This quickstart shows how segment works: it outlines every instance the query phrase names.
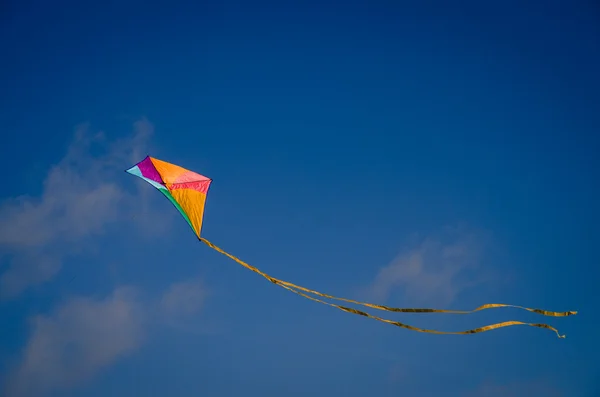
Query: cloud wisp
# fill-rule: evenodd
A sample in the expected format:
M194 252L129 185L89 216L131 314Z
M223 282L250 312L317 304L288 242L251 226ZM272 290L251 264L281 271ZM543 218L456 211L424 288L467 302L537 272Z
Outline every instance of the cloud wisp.
M145 310L134 287L122 287L117 289L105 299L97 300L80 297L71 299L50 314L36 316L32 322L32 333L23 353L22 361L8 382L6 396L24 397L41 395L46 392L75 386L88 379L99 370L138 348L142 342L144 334Z
M10 262L8 268L0 277L0 297L5 299L16 297L29 287L49 281L60 270L63 259L67 256L81 250L85 242L104 231L106 226L123 218L131 210L134 197L118 186L113 175L139 158L144 151L153 132L153 127L147 120L143 119L134 124L134 132L131 137L113 142L108 142L103 133L92 133L87 125L77 128L74 139L65 156L49 170L43 185L41 197L21 196L5 200L0 205L0 260Z
M468 288L481 283L487 280L487 270L482 264L482 257L489 240L487 235L481 232L468 231L463 227L448 228L437 235L427 237L401 253L388 265L380 269L372 283L365 289L371 300L382 302L386 300L397 290L401 290L405 298L413 304L428 305L448 305L452 303L460 292Z
M173 319L192 316L199 312L203 306L207 297L208 291L201 279L192 279L172 284L165 292L159 304L160 312L169 319Z
M201 280L191 279L174 283L167 287L158 299L145 299L138 288L130 286L117 287L110 295L104 298L74 297L60 305L49 314L36 316L31 320L32 328L30 337L23 351L21 361L9 378L5 393L6 397L25 397L42 396L48 392L64 390L75 387L89 380L99 372L122 358L132 354L142 346L157 325L178 326L175 322L182 319L191 320L198 316L204 307L207 291Z

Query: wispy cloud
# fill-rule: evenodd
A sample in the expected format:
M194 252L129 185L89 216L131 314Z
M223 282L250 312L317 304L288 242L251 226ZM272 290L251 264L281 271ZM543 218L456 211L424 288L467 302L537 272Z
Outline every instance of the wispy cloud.
M385 301L397 289L401 290L407 300L414 304L434 305L438 306L450 304L460 292L467 288L478 284L486 280L487 272L481 261L486 247L489 242L489 237L481 231L471 231L462 226L446 228L436 235L429 236L418 241L401 253L388 265L380 269L374 280L367 288L367 294L375 301Z
M16 296L29 287L50 280L60 269L63 258L79 250L85 240L103 232L106 226L124 217L132 207L133 197L129 196L124 189L120 189L114 178L115 170L121 170L140 159L153 132L152 124L143 119L134 124L134 133L130 137L109 143L102 132L95 133L86 125L77 128L74 139L63 159L50 169L45 179L41 197L21 196L6 200L0 204L0 259L10 258L10 266L0 277L0 296L4 298Z
M31 335L23 351L21 362L10 376L5 393L9 397L25 397L42 396L49 392L64 390L80 385L121 358L133 353L142 346L152 333L153 327L161 324L178 327L177 321L190 320L199 314L204 307L207 291L201 279L193 278L189 280L174 283L168 286L158 298L144 297L137 287L118 287L106 298L94 299L87 297L75 297L60 305L49 314L36 316L32 320L32 330Z
M190 278L192 279L174 283L166 290L157 304L157 308L156 312L160 315L160 321L165 325L177 332L200 334L215 333L214 325L207 325L204 317L199 315L203 310L210 295L211 291L201 279L197 278Z
M22 361L9 381L6 393L7 397L23 397L38 396L53 390L59 390L74 386L89 378L99 370L109 365L117 359L134 351L143 342L145 310L136 290L130 287L117 288L107 299L74 298L59 307L50 314L35 317L32 322L33 331L24 351Z
M200 279L194 279L172 284L163 295L159 305L162 313L169 318L176 318L192 316L198 313L202 308L208 294L208 290Z

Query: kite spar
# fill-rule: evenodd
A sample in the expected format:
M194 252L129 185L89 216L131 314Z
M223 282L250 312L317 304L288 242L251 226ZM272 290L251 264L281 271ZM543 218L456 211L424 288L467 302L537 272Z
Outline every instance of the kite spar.
M418 328L403 323L382 318L360 310L328 302L322 299L337 300L379 310L391 312L418 313L441 313L466 314L492 308L509 307L521 309L546 316L557 317L563 317L577 314L577 311L557 312L549 311L508 304L486 304L469 311L420 308L397 308L338 297L326 294L273 277L250 265L220 248L201 236L204 212L207 195L212 179L170 163L148 156L139 163L127 170L127 172L144 180L163 193L179 211L192 229L200 241L244 267L260 275L274 284L310 300L330 306L346 312L356 314L413 331L437 334L454 334L458 335L479 333L510 326L523 325L553 330L561 339L565 337L550 325L537 323L528 323L517 321L507 321L465 331L448 332Z

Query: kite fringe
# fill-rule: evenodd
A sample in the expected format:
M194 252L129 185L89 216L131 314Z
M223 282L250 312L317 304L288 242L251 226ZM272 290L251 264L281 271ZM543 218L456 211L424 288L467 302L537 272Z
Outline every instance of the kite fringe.
M418 313L438 313L467 314L479 311L493 308L508 307L521 309L546 316L559 317L569 316L577 314L577 311L558 312L529 308L521 306L506 304L487 304L480 306L473 310L469 311L416 308L398 308L382 305L356 301L351 299L336 297L303 287L272 277L220 248L204 238L199 237L199 240L218 252L228 257L244 267L262 276L273 283L281 287L308 299L320 303L333 307L346 312L359 315L392 325L418 332L438 334L448 334L459 335L481 333L504 327L519 325L524 325L534 327L543 328L554 331L560 339L567 337L559 333L557 329L547 324L535 323L528 323L517 321L507 321L465 331L450 332L424 329L415 327L396 321L390 320L375 316L363 311L327 302L304 293L305 292L325 298L343 301L381 310L393 312Z

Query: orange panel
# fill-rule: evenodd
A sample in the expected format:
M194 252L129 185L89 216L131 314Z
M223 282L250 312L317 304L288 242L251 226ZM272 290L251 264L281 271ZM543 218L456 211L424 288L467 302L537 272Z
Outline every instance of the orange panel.
M174 183L177 179L179 177L189 171L179 166L160 160L154 158L150 158L153 164L161 176L162 180L166 183Z

